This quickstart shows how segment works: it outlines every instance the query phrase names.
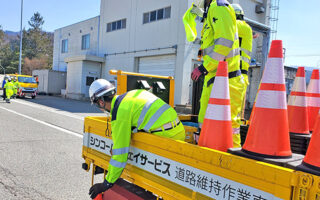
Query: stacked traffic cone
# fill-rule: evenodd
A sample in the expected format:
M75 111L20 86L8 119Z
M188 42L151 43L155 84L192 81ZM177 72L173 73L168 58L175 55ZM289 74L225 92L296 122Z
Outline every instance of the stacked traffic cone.
M303 171L318 175L320 175L320 158L319 154L320 150L320 112L317 117L313 132L308 149L305 157L302 163L302 165L298 166L298 169Z
M286 91L284 73L282 41L280 40L273 40L271 46L270 51L266 65L261 82L250 127L249 128L246 140L242 149L242 151L249 154L266 158L288 158L292 156L290 145L286 98Z
M307 89L307 98L308 110L309 130L312 131L313 131L314 126L318 113L320 106L320 88L319 75L319 71L318 69L314 69L312 73L311 79Z
M217 71L215 79L210 96L209 102L207 108L205 118L202 127L199 141L199 145L226 152L228 149L233 147L232 127L231 118L230 95L229 91L228 68L227 62L223 61L220 61Z
M295 80L289 97L288 106L288 113L289 129L290 133L305 134L309 134L308 112L307 106L306 87L305 72L304 67L299 67L297 71Z

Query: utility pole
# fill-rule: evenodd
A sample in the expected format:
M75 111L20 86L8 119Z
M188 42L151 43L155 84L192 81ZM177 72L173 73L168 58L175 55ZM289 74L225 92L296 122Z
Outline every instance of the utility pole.
M0 67L3 69L4 73L5 76L6 72L5 74L5 69L1 64L1 59L0 61Z
M22 28L23 8L23 0L21 0L21 16L20 31L20 51L19 60L19 64L18 73L21 74L21 68L22 52L22 39L23 35Z

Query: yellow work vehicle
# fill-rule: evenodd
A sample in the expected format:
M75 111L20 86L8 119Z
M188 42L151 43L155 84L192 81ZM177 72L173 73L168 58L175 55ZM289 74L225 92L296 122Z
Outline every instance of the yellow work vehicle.
M320 200L320 176L294 170L294 163L286 163L281 166L262 161L255 160L199 146L192 144L192 132L196 131L196 127L185 126L188 137L185 142L173 140L146 133L133 133L126 167L123 172L121 178L132 184L140 187L154 194L156 199L175 200L204 200L208 199L229 200L277 200L281 199L290 200ZM111 124L109 117L85 117L82 155L84 159L83 168L88 171L92 168L92 185L94 181L94 175L98 169L102 169L105 175L111 157L110 150L112 149ZM111 71L112 75L117 75L117 93L121 94L131 89L144 88L157 94L161 98L169 97L165 100L173 106L174 82L173 77L164 77L138 74L119 71ZM179 116L184 125L192 121L193 116ZM301 162L300 156L295 162Z
M37 94L37 91L38 85L34 77L27 75L11 74L7 74L12 78L16 77L19 84L19 87L17 95L18 97L22 97L23 98L28 95L29 96L33 99L36 98Z

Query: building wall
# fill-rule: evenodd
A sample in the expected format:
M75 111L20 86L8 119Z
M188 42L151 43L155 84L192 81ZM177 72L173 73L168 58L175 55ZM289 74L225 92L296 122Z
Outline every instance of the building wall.
M82 61L78 61L76 62L69 62L68 65L69 66L67 76L67 87L66 85L67 95L68 93L71 98L72 94L74 96L81 96L82 81L83 71L83 63Z
M67 65L64 61L65 58L77 55L83 55L85 54L96 55L98 51L98 45L99 21L100 17L98 16L93 18L92 18L72 25L55 30L54 35L53 70L62 71L67 71ZM82 36L90 33L90 48L85 50L81 50L82 44ZM68 39L68 52L62 54L62 40L66 40L64 39Z
M59 29L55 31L54 63L55 69L62 70L66 70L66 63L63 61L65 57L84 54L90 54L106 58L102 68L101 77L110 80L115 78L109 75L110 69L138 72L139 69L138 64L139 58L149 56L170 55L176 55L175 78L175 104L191 104L192 81L190 75L197 62L197 54L200 47L200 38L202 26L199 20L197 24L198 38L195 42L187 42L184 27L182 22L182 18L185 12L191 5L194 0L137 0L133 1L121 0L101 0L100 17L93 18L76 24ZM240 4L244 7L245 11L250 19L265 23L266 14L255 14L255 8L256 4L267 4L267 0L241 0ZM171 14L170 18L143 24L143 14L149 12L171 6ZM126 19L126 28L109 32L107 32L107 24L122 19ZM81 36L90 32L91 36L91 45L89 51L81 51ZM260 56L256 52L262 45L262 38L254 40L253 58ZM61 53L61 46L62 40L68 38L69 40L69 49L68 53ZM81 29L83 34L78 33ZM237 4L237 0L233 1Z
M138 68L137 64L140 57L161 55L177 55L175 76L176 82L176 91L175 95L176 103L188 103L188 92L184 93L182 87L184 76L188 76L192 65L188 65L188 69L185 71L185 64L183 60L185 57L185 35L182 21L182 17L188 6L185 1L167 0L158 1L154 0L139 0L135 1L117 0L101 0L101 21L100 36L101 36L99 48L100 56L106 55L106 63L103 68L104 74L101 76L109 79L113 79L108 74L109 69L118 69L128 71L133 71L138 72ZM143 24L143 14L155 10L167 7L171 6L171 14L170 18ZM126 17L126 28L110 32L107 32L107 23L119 20ZM113 9L118 7L122 9Z

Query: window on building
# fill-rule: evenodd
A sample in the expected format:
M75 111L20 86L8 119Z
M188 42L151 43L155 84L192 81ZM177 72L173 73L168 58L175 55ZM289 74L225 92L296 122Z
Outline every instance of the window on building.
M167 7L165 8L164 8L149 12L143 14L143 24L149 23L155 21L165 19L167 19L171 17L171 7Z
M67 53L68 51L68 39L64 39L63 41L62 39L62 44L61 53Z
M86 79L86 86L90 86L94 81L95 79L96 78L92 77L87 76Z
M109 32L117 30L124 29L126 28L126 19L122 19L122 20L115 21L113 22L107 23L107 30L105 31Z
M164 19L165 18L166 19L171 17L171 7L168 7L164 9L165 11Z
M90 48L90 34L85 34L87 35L83 35L82 38L82 48L80 49L85 50Z

